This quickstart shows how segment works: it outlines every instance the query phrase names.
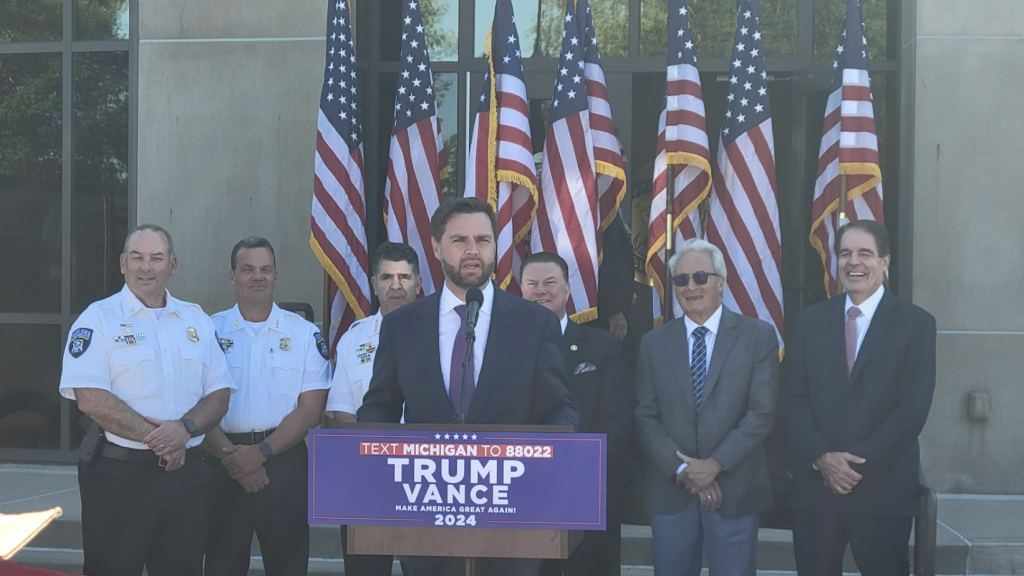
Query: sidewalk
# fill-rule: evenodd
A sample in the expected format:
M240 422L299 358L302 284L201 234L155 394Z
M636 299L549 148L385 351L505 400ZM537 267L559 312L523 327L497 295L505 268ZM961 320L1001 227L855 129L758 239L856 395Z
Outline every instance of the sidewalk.
M936 566L939 574L1024 575L1024 496L940 495ZM81 561L80 503L77 482L77 471L74 466L54 465L0 464L0 513L23 512L61 506L65 514L13 559L24 564L52 568L71 573L80 573ZM795 571L790 531L762 529L759 537L758 560L759 570L766 574L786 574ZM314 526L311 531L310 574L338 574L343 572L337 528ZM650 528L645 526L623 526L623 574L637 575L650 574ZM254 542L252 574L262 574L258 544ZM848 554L845 571L856 574L856 568Z

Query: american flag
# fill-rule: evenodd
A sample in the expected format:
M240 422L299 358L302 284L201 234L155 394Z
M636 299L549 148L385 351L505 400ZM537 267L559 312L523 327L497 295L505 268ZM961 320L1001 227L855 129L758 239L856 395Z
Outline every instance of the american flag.
M626 182L621 147L617 138L610 105L595 28L588 0L577 0L576 9L583 51L584 77L588 102L593 148L597 178L600 230L604 231L615 218L619 205L626 193Z
M725 304L747 316L763 319L775 326L781 349L784 325L781 274L781 250L772 124L768 93L768 79L759 24L759 0L741 0L730 68L726 110L714 173L714 181L706 234L708 240L723 250L728 271Z
M676 247L688 239L702 237L699 206L709 193L711 184L711 170L709 144L706 128L705 109L685 0L670 0L668 7L668 57L665 107L660 116L654 170L653 191L648 232L647 275L653 283L653 316L656 325L663 320L664 280L667 259L665 247L666 241L667 165L674 165L673 208L673 221L670 228ZM673 297L673 309L669 311L668 319L679 317L683 312Z
M884 223L882 183L868 70L868 55L860 0L848 0L846 14L836 53L832 90L826 105L813 203L810 241L823 261L825 287L829 298L842 290L837 284L834 242L840 223L841 211L851 221L866 219ZM847 177L846 207L840 207L842 175Z
M329 297L331 306L328 336L333 351L341 334L356 320L366 317L370 311L370 293L366 236L364 227L365 215L362 142L363 135L358 108L357 73L348 0L330 0L328 7L325 70L318 115L311 225L310 246L330 277Z
M501 288L516 295L522 294L518 279L519 267L525 255L525 243L537 205L537 183L532 150L529 114L519 41L511 0L498 0L491 29L487 36L485 51L490 69L485 75L483 90L479 98L469 162L467 166L465 195L491 204L498 216L497 260L494 273Z
M547 251L559 254L568 262L571 290L566 310L575 322L587 322L597 318L598 261L600 250L600 229L597 179L585 73L585 64L581 35L573 0L567 0L563 37L544 145L541 178L541 196L532 230L531 247L533 252Z
M431 246L430 219L442 199L440 181L448 167L436 109L431 70L419 2L410 0L403 3L400 70L394 112L395 118L390 147L390 159L385 194L388 241L407 243L416 250L420 260L424 294L430 294L441 286L443 279L440 262L434 257Z

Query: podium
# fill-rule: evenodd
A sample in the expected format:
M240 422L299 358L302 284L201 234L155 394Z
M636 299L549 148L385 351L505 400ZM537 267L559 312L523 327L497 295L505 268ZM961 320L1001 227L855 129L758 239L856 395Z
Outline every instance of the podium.
M467 574L473 574L473 558L517 558L566 559L582 539L582 529L604 529L606 490L606 450L604 434L573 434L570 427L550 426L346 424L332 430L310 430L310 524L348 524L348 549L350 554L457 557L466 559ZM474 522L474 526L429 525L436 522ZM348 492L360 495L359 502L349 498ZM469 517L456 512L482 511ZM473 506L489 498L488 505Z

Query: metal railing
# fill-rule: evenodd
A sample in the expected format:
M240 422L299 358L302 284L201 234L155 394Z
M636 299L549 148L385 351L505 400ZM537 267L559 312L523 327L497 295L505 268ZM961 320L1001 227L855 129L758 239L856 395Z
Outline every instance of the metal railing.
M926 485L921 483L919 491L920 510L915 522L914 569L914 576L935 576L936 570L937 530L937 497L936 492Z

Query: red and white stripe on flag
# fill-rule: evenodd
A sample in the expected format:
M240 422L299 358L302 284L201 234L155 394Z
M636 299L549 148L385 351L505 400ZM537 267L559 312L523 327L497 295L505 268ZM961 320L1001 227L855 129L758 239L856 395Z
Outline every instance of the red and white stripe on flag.
M727 276L724 304L746 316L761 319L775 326L782 354L784 323L781 272L781 239L778 209L773 134L767 87L768 82L758 21L759 0L742 0L739 9L727 98L726 110L714 172L714 180L705 239L721 249L726 260Z
M848 221L873 220L884 223L882 183L869 78L866 40L864 36L860 2L848 0L846 18L839 39L832 90L826 105L813 202L810 242L822 259L826 292L830 298L843 290L837 283L837 264L834 244L840 224L840 213L844 211ZM840 207L842 175L846 175L846 207Z
M626 193L626 181L623 158L614 123L593 20L587 0L577 0L575 10L578 15L578 28L580 36L579 49L582 53L583 75L586 87L597 182L600 230L604 231L612 222Z
M472 196L491 205L497 214L498 230L495 276L500 288L517 295L522 294L518 278L520 264L525 256L525 242L536 210L538 195L529 119L529 112L517 34L510 0L501 0L496 4L494 20L485 42L485 52L489 65L474 124L472 144L467 168L465 197ZM492 37L500 40L497 46L492 44Z
M442 286L443 276L440 263L433 253L431 242L430 219L441 202L441 181L447 169L447 161L436 109L432 75L423 24L423 16L418 2L402 3L403 9L400 69L394 110L395 120L389 149L389 164L385 193L386 210L385 215L388 241L409 244L418 253L424 294L428 295Z
M597 319L598 264L600 251L600 228L597 175L586 87L583 71L585 64L583 52L579 47L581 28L577 21L576 5L573 0L566 0L566 13L563 38L543 151L540 198L531 235L531 252L555 252L567 261L569 272L570 294L566 310L574 321L580 323Z
M653 319L656 326L665 319L663 304L666 287L664 283L667 262L665 246L667 238L667 165L674 165L674 177L672 210L673 220L668 229L673 235L673 245L678 246L688 239L702 237L699 207L709 193L711 185L711 167L705 108L687 12L683 0L671 0L668 11L669 47L670 58L666 71L666 103L659 119L659 124L647 245L646 272L652 284ZM677 301L672 297L673 308L668 315L669 319L681 317L682 311Z
M314 166L314 192L312 201L310 246L330 278L328 295L331 308L329 326L325 326L332 354L341 335L351 323L368 315L370 310L369 268L365 228L364 175L361 122L356 106L357 76L348 2L329 1L328 5L325 70L318 113L316 150Z

